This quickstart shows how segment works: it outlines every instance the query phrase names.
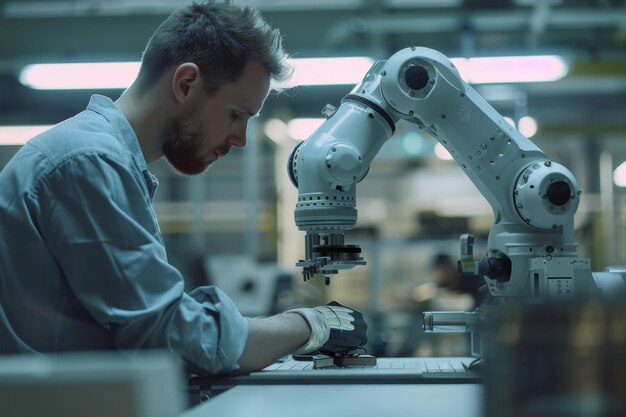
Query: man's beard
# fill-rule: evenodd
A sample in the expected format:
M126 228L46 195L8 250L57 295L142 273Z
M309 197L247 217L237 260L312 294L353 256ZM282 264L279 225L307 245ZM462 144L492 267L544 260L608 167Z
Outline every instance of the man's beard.
M192 114L185 114L178 118L173 118L168 125L166 135L166 139L162 148L164 157L174 169L183 174L188 175L196 175L205 171L209 166L201 157L203 149L203 141L200 136L195 132L189 121L192 117Z

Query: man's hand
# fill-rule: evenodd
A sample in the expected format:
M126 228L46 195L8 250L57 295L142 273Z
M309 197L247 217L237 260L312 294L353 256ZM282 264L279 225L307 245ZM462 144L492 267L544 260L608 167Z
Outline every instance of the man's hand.
M308 342L297 350L296 353L308 353L317 350L323 353L333 353L348 352L364 345L367 341L367 326L362 314L358 311L344 306L334 301L324 306L320 306L312 308L304 308L289 310L288 313L297 313L305 318L311 329L311 335Z
M364 345L367 341L367 324L359 311L351 309L333 301L327 305L313 308L323 315L330 328L329 338L319 350L324 353L335 353L351 351Z

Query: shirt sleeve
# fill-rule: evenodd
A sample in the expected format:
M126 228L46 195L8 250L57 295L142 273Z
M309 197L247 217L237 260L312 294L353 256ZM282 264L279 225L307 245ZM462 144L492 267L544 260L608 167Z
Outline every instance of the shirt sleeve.
M41 230L49 249L58 262L71 289L95 320L111 332L117 349L127 349L147 347L169 348L191 365L212 373L236 370L247 338L249 325L226 294L214 287L202 287L189 294L184 293L184 281L179 271L168 263L165 250L145 182L136 170L109 158L97 155L82 155L66 161L54 171L41 180L41 190L48 198L40 199L46 218L41 219Z

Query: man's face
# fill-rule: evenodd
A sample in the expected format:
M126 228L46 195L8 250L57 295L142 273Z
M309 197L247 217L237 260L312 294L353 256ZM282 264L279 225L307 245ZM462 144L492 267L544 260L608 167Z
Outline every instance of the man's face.
M269 90L269 77L264 67L256 61L249 61L239 79L223 86L211 94L205 90L201 99L186 112L172 118L169 124L166 139L163 146L163 154L170 164L181 173L189 175L199 174L204 171L221 156L226 155L232 146L244 147L246 143L246 133L248 120L259 113Z

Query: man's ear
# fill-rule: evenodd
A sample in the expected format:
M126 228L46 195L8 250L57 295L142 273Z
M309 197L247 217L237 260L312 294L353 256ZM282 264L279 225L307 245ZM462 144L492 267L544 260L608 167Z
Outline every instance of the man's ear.
M172 89L174 96L179 103L182 103L192 97L197 90L202 87L202 81L199 68L195 63L183 63L175 69L172 80Z

